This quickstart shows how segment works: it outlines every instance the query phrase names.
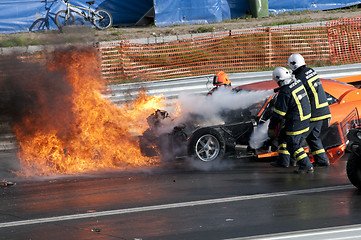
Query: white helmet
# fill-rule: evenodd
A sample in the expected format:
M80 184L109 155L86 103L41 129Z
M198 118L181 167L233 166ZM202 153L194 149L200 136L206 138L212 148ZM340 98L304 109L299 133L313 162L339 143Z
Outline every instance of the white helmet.
M293 71L302 66L306 65L305 61L302 55L298 53L294 53L293 55L292 53L288 59L287 64Z
M281 86L286 85L290 83L292 79L292 75L290 71L287 69L283 67L276 67L273 72L272 75L272 79L277 82L278 85Z

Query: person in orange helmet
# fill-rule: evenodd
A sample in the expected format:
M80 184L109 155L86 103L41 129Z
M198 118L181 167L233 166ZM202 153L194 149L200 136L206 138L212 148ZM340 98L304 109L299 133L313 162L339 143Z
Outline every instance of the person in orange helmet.
M213 89L209 91L207 95L213 95L211 94L219 88L222 87L230 87L231 89L231 82L229 78L225 72L221 71L220 71L214 76L213 80L213 84L214 88Z

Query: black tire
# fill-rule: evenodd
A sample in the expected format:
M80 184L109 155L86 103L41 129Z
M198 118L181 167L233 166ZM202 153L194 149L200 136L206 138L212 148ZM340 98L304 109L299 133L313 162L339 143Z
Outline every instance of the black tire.
M190 139L188 146L188 155L194 157L199 160L203 162L212 162L221 160L225 154L225 140L219 132L212 128L202 128L193 133Z
M103 9L99 9L95 11L95 14L93 23L96 28L100 30L106 29L112 26L113 22L113 19L110 13L107 11ZM102 17L99 17L100 16Z
M346 169L347 175L350 181L353 185L359 189L361 189L361 158L357 155L355 153L351 153L350 157L348 159Z
M47 19L45 18L40 18L38 19L30 26L29 31L32 32L38 32L45 31L49 30L49 23Z
M55 22L58 27L60 30L65 26L73 25L75 24L75 20L74 16L70 13L69 14L69 18L66 19L66 15L67 11L66 10L62 10L58 12L55 17Z

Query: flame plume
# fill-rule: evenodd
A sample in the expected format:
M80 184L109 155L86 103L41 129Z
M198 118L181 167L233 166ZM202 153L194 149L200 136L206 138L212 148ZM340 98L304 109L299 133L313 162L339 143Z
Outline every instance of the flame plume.
M39 175L73 174L114 168L123 170L145 166L155 166L159 160L142 156L138 146L138 140L135 135L141 133L147 128L146 117L156 109L164 107L163 98L147 96L144 92L138 95L138 99L120 107L101 96L101 92L105 89L105 83L100 80L100 69L96 51L87 48L77 49L73 48L54 52L52 58L42 71L36 73L34 78L35 82L30 82L24 89L30 95L29 100L37 104L31 108L22 107L20 118L16 120L13 129L19 144L19 151L18 155L21 163L21 174L26 176ZM49 78L58 80L52 82Z

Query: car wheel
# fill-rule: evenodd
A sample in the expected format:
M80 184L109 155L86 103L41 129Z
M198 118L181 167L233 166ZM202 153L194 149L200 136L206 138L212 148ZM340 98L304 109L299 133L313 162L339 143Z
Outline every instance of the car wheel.
M361 160L359 156L354 153L351 153L350 157L348 159L346 169L347 175L351 183L356 187L360 189L361 189Z
M224 139L219 132L214 129L210 128L204 128L200 129L193 134L189 143L188 154L195 157L203 162L211 162L222 159L225 153L225 143Z

